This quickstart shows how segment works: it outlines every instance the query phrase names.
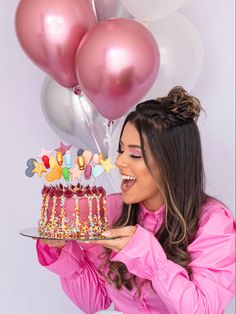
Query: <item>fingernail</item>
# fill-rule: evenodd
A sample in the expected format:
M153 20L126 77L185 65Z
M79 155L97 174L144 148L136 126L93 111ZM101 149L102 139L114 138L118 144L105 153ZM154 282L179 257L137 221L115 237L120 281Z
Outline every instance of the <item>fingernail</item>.
M106 237L107 236L109 236L113 233L110 231L106 231L101 234Z

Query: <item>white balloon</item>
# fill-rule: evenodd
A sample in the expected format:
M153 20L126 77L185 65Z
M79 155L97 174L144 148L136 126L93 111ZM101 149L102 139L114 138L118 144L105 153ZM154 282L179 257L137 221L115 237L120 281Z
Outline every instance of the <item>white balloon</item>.
M202 39L196 27L184 16L178 13L175 13L164 19L154 22L148 23L148 28L156 39L158 43L160 51L160 68L158 76L154 84L144 98L145 100L162 96L166 96L172 87L179 85L183 86L187 91L191 91L195 85L200 75L204 61L204 51Z
M128 11L135 17L141 20L146 21L154 21L158 19L163 18L169 15L174 12L181 7L186 0L144 0L121 0Z

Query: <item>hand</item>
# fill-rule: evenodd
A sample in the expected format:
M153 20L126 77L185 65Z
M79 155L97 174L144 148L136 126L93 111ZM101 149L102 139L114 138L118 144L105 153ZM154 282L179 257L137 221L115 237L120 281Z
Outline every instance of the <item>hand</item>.
M103 233L106 239L111 239L109 240L91 240L87 242L89 243L94 243L99 244L107 248L109 248L116 252L118 252L125 247L125 245L129 242L136 230L136 226L128 226L124 227L115 229L112 229Z
M41 242L48 245L49 247L62 248L65 246L66 242L66 240L56 240L44 239L40 239ZM36 240L38 239L34 238L32 239Z

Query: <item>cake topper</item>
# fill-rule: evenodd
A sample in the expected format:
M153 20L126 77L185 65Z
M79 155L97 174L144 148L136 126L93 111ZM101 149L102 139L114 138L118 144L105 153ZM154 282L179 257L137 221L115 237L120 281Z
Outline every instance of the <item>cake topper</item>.
M58 148L51 150L46 150L45 148L41 148L41 153L34 158L30 158L27 162L27 167L25 173L27 177L32 177L35 173L41 178L45 179L49 183L53 183L53 182L57 184L61 181L66 183L70 183L75 180L79 181L92 179L94 180L98 177L104 174L104 170L108 174L115 165L111 161L110 157L104 159L102 152L94 153L88 150L84 150L83 148L79 148L75 157L72 159L71 145L66 145L62 142L60 142L60 146Z

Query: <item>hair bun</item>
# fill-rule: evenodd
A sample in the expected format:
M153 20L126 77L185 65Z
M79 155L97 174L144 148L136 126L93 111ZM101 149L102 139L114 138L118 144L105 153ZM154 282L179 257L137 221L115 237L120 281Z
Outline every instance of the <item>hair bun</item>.
M167 97L156 99L159 101L161 101L162 105L166 108L167 112L174 115L179 119L183 121L192 120L197 120L198 117L202 108L201 107L200 101L195 97L188 94L186 90L182 87L180 86L176 86L170 91Z

